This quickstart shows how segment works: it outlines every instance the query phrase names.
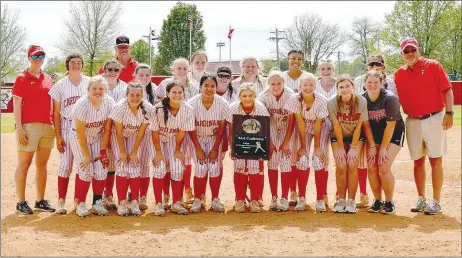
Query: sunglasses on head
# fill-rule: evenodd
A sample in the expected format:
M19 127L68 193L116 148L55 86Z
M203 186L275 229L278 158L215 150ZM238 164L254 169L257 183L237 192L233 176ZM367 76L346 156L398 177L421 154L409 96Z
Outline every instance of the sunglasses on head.
M414 48L413 48L409 50L407 49L403 50L404 55L405 54L414 53L418 50Z
M107 71L110 72L115 72L117 73L121 70L119 68L107 68Z
M220 78L224 78L227 79L231 78L231 75L225 74L218 74L216 75Z
M368 66L374 67L372 66L378 66L379 67L384 66L384 64L380 62L371 62L367 64L369 65Z
M40 59L44 59L45 57L45 55L43 54L41 55L33 55L29 56L32 58L30 59L36 60L37 58Z

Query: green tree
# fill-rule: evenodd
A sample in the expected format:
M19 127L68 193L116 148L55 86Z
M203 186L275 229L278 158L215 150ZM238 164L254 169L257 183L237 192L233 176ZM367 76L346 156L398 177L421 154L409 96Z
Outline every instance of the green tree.
M367 17L363 17L361 18L355 18L352 24L352 32L348 35L353 55L360 55L362 63L365 65L369 56L373 53L377 52L377 44L378 46L380 28L378 23L374 22L371 18Z
M141 39L132 44L131 49L131 54L133 59L139 61L137 62L149 64L149 46L147 42ZM151 58L154 59L154 46L151 46Z
M156 74L167 75L171 73L170 65L173 60L180 57L189 59L190 33L188 26L188 18L190 9L191 9L193 22L192 31L192 52L202 49L204 49L206 38L203 29L203 18L197 9L196 5L177 2L168 15L163 21L162 29L159 36L158 53L153 63L153 69Z
M65 64L65 60L61 59L57 57L52 57L48 58L47 63L44 69L44 71L48 74L52 76L54 83L58 80L60 76L64 75L67 71Z
M83 73L89 76L92 76L97 74L99 70L104 64L107 60L114 59L115 59L114 53L111 51L104 51L106 52L102 52L94 59L93 59L92 63L88 63L86 59L84 65L83 69Z
M0 64L1 76L2 81L5 77L16 75L25 64L26 51L24 51L23 47L26 37L26 32L24 28L20 26L19 19L19 11L9 9L8 5L4 5L1 15L0 24L1 34L2 36L0 40Z

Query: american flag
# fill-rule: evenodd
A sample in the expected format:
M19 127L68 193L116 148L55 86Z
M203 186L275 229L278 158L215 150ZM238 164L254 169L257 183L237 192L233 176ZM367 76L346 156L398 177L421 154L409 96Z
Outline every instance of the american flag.
M192 10L190 7L189 11L188 20L188 26L191 31L193 24Z

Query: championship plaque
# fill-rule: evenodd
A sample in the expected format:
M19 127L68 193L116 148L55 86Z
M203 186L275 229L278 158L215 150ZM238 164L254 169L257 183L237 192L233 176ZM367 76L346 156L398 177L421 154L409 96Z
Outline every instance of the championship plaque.
M269 126L270 118L269 116L259 116L241 115L233 114L233 137L232 156L239 159L247 159L256 160L260 159L269 160L269 142L270 130Z

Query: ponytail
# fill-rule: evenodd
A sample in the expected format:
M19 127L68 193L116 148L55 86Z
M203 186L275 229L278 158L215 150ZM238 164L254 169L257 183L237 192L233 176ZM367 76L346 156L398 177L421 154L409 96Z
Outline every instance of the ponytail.
M166 126L168 119L168 114L170 110L169 100L170 102L170 100L168 96L167 96L163 98L161 102L162 103L162 107L164 115L164 123Z
M146 92L148 96L149 102L152 104L154 104L155 100L155 96L154 96L152 87L152 83L150 82L146 87Z
M229 98L231 99L234 89L232 86L232 83L230 82L227 87L229 94Z

